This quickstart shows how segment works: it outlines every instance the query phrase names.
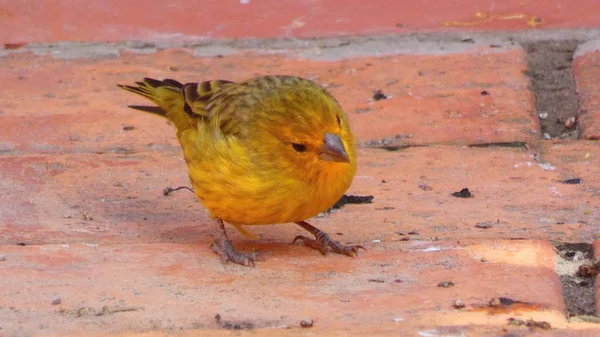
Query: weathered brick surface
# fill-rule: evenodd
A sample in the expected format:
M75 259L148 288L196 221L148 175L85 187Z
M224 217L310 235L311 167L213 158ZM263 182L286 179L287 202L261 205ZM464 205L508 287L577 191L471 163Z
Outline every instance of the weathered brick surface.
M343 232L341 239L364 243L374 240L392 241L421 238L528 238L562 240L591 240L598 231L597 215L600 210L600 202L592 193L597 186L593 181L578 185L563 184L563 180L571 176L557 163L534 160L533 154L523 149L499 148L468 148L437 146L392 152L380 149L362 149L359 154L359 170L349 193L375 196L374 203L365 205L349 205L324 217L313 220L329 232ZM179 150L163 152L143 152L132 154L91 154L3 156L0 160L0 175L4 192L0 197L0 203L6 206L0 214L3 243L14 243L135 242L200 242L205 245L211 241L212 227L207 213L188 191L180 191L167 198L161 194L166 186L189 185L185 165ZM265 241L287 242L302 230L292 225L248 227ZM455 198L450 194L467 186L475 197L468 199ZM477 223L487 223L489 228L477 228Z
M477 31L599 27L600 19L593 9L598 5L592 0L575 0L565 3L555 1L533 0L524 1L510 0L490 3L476 0L461 0L450 2L375 0L368 2L353 0L315 0L308 2L297 2L283 3L277 0L257 0L231 1L210 0L199 2L176 1L166 2L157 0L145 2L144 7L133 1L106 0L101 3L85 4L77 0L23 0L18 2L4 1L0 6L0 16L3 20L3 28L0 32L0 43L52 42L61 40L74 41L122 41L126 40L193 41L215 38L282 37L301 37L403 33L426 31Z
M217 329L216 314L221 315L221 324L249 324L256 328L298 327L302 319L313 319L317 327L335 330L368 327L379 329L399 329L411 334L444 326L484 325L505 327L510 316L546 321L558 328L566 326L559 281L554 271L554 254L551 244L537 241L482 240L476 241L451 241L390 243L375 247L359 257L322 256L305 248L279 244L266 245L275 253L255 268L223 264L208 250L193 244L128 244L13 246L1 245L3 277L0 283L0 306L3 332L12 335L44 334L103 331L144 330ZM525 302L490 308L489 301L497 296ZM466 307L458 310L452 307L455 300L462 300ZM455 286L448 288L437 287L443 281L452 281Z
M582 132L582 136L587 139L600 140L600 51L586 53L574 59L574 73L580 98L580 115L578 121ZM588 44L600 45L600 41L593 41Z
M29 55L15 55L0 59L0 74L4 79L0 84L2 111L0 122L5 126L0 137L0 150L11 153L124 152L178 146L172 129L161 119L125 108L126 104L144 104L144 100L117 88L116 83L132 83L146 77L173 78L186 82L214 79L244 80L258 75L277 74L292 74L312 79L328 87L348 113L359 142L383 142L396 145L441 143L466 144L497 142L531 142L539 137L537 120L534 113L533 96L529 90L529 81L522 72L525 68L524 51L515 48L501 53L491 49L455 55L439 56L400 55L377 58L354 58L337 62L315 61L280 55L239 54L230 56L197 58L184 50L165 51L149 55L128 54L118 59L84 60L60 60ZM373 102L374 90L381 90L392 98ZM136 127L131 131L122 130L125 125Z

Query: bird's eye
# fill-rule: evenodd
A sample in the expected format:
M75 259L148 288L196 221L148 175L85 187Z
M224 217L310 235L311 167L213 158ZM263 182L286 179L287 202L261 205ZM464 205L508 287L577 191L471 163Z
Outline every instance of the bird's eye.
M306 150L306 146L304 144L296 143L292 143L292 147L293 147L295 151L300 152L305 152Z
M341 125L341 119L339 115L336 115L336 117L338 125Z

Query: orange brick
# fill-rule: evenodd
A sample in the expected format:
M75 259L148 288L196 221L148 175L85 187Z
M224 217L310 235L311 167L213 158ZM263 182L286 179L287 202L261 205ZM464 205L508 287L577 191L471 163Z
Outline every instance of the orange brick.
M577 84L577 88L580 98L579 124L582 131L582 136L586 139L600 140L600 51L582 54L575 58L574 63L574 74ZM599 41L591 41L597 46Z
M126 108L125 104L145 104L144 100L116 88L116 83L132 83L146 76L159 78L172 77L184 82L214 79L244 80L258 75L289 74L310 78L328 87L340 102L349 115L359 142L383 142L394 145L443 143L464 144L502 142L535 142L539 136L537 119L534 115L533 97L529 89L529 80L521 73L525 68L524 52L518 48L501 53L491 49L444 56L399 55L375 58L354 58L333 63L274 55L239 54L220 58L210 57L196 58L186 51L165 51L150 55L127 54L118 59L60 60L23 54L0 59L0 74L4 79L0 84L1 123L6 126L0 138L0 151L11 153L31 152L38 153L90 152L136 152L151 148L178 147L174 132L163 120ZM374 90L381 90L392 99L373 102ZM135 126L134 130L124 131L123 126ZM490 94L482 97L483 90Z
M402 33L421 31L475 31L597 27L600 22L589 0L572 0L568 5L540 0L519 1L512 0L490 3L473 0L461 0L450 2L426 2L383 0L375 0L368 2L353 0L314 0L310 2L282 3L276 0L227 1L207 0L200 2L177 2L147 1L143 7L132 1L104 0L101 5L84 4L76 0L63 0L59 2L48 0L22 0L18 2L4 2L0 10L4 28L0 32L0 43L11 44L10 49L27 42L152 40L177 42L186 41L202 41L213 38L284 37L302 37Z
M560 282L554 271L554 248L544 241L472 241L429 241L381 244L357 258L312 254L305 248L281 244L269 245L278 255L261 262L259 268L249 268L230 264L224 265L208 250L189 244L101 244L96 246L79 244L28 246L2 246L4 276L0 293L3 333L10 335L60 334L98 332L106 333L141 330L217 329L216 314L220 315L222 325L249 324L254 328L271 328L274 332L286 327L298 328L302 319L313 319L317 330L366 329L400 331L416 336L419 331L474 325L505 327L509 317L547 321L555 328L566 327ZM499 297L509 298L520 303L490 307L490 300ZM459 309L451 307L455 300L464 300L465 308ZM438 287L438 282L451 281L456 285L449 288Z
M342 232L341 241L367 243L377 239L386 242L440 238L535 238L571 241L591 241L597 230L592 225L600 211L600 201L590 192L594 185L569 185L562 183L566 176L559 163L537 162L528 151L521 149L499 148L464 148L445 146L437 146L392 152L380 149L362 149L359 153L359 170L349 193L375 196L374 203L364 205L349 205L324 217L314 218L314 223L331 233ZM161 194L166 186L189 185L185 164L179 151L146 152L131 154L93 154L0 156L0 178L5 192L0 195L0 204L12 206L0 210L0 228L3 243L25 242L31 244L49 243L166 242L196 242L205 250L212 238L213 229L206 211L190 192L180 191L167 198ZM250 231L262 237L259 243L286 243L302 231L298 226L291 225L248 227ZM454 198L450 193L469 187L475 197L468 199ZM477 223L485 223L491 228L477 228ZM240 243L244 240L236 233L233 238Z
M540 143L540 151L542 158L559 168L558 173L562 176L563 180L580 178L582 183L590 193L600 193L600 176L598 173L600 158L600 143L595 141L544 141Z

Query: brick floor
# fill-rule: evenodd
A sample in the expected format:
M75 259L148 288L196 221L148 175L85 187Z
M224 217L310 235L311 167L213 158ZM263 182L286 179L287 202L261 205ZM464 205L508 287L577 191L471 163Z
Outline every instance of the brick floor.
M374 142L383 140L392 145L443 143L468 144L495 142L531 142L539 137L537 119L534 115L533 97L529 90L529 80L522 74L526 67L522 49L495 51L490 47L468 53L436 57L403 55L375 58L355 58L333 63L329 61L301 60L280 55L259 55L253 54L196 58L184 50L166 51L150 55L127 54L117 59L67 61L17 54L3 60L0 104L10 113L2 117L9 127L7 140L0 144L5 150L23 152L108 152L127 149L137 151L151 143L155 146L179 147L168 125L158 129L159 120L122 107L127 104L143 101L117 88L113 83L130 83L146 76L175 77L183 82L214 78L242 80L261 74L294 74L315 80L329 87L348 112L359 142ZM375 90L381 90L393 99L372 101ZM71 119L78 122L69 128L56 128L50 126L66 124ZM136 131L127 132L122 129L124 125L136 126ZM31 139L29 130L35 130L37 138ZM21 99L25 89L30 99Z
M408 47L402 52L378 53L372 45L363 46L359 54L341 53L332 58L330 48L227 50L221 54L198 49L108 49L92 58L63 46L45 53L20 51L17 44L44 41L193 40L198 37L300 37L426 31L457 31L589 27L600 26L590 1L579 0L568 4L537 1L508 1L492 5L466 0L451 4L378 2L369 6L319 0L282 7L278 2L225 3L217 12L218 1L208 1L198 9L175 3L141 7L111 0L84 8L74 2L44 1L0 4L0 15L11 27L0 34L6 49L0 59L0 228L0 336L297 336L599 336L599 325L567 319L554 242L593 243L597 257L600 226L600 135L597 41L580 45L572 64L581 100L580 140L541 140L524 50L515 44L501 46L461 41L461 48ZM171 126L162 120L125 107L145 102L116 88L116 83L131 83L145 76L193 81L215 78L241 80L263 74L292 74L309 78L329 88L347 112L360 145L358 172L348 194L375 196L372 204L350 205L310 220L342 242L362 244L369 250L354 258L322 254L289 241L303 231L293 225L259 226L247 228L258 237L252 240L230 231L237 248L258 252L260 259L254 269L223 263L208 248L214 237L208 214L191 193L182 190L165 198L163 188L189 184L185 164ZM548 323L552 330L508 324L509 319ZM450 194L467 186L474 197L458 199ZM241 16L255 19L260 10L264 25L250 25L251 20L232 20ZM190 20L210 11L217 14L210 20ZM386 100L373 101L376 89L391 97ZM300 328L301 320L314 320L313 328ZM564 182L579 177L579 185ZM453 286L441 287L440 282L452 282Z
M554 248L547 243L534 241L479 240L475 242L450 240L430 242L393 242L369 247L370 251L355 259L339 256L324 257L303 247L280 244L259 244L272 252L258 268L224 265L204 245L182 244L74 244L3 247L5 276L2 281L0 306L4 317L13 322L2 326L10 331L27 325L18 319L24 316L34 318L43 332L70 331L73 327L92 330L217 328L214 316L219 313L225 323L250 324L254 327L297 327L302 319L313 318L318 326L334 329L349 326L372 326L393 324L395 318L403 329L425 329L433 324L445 326L477 324L505 325L509 317L521 317L547 321L557 328L566 325L559 281L554 271ZM496 297L506 297L522 303L491 308L489 301ZM459 310L452 307L454 300L464 300L465 308ZM449 288L437 287L444 280L456 284ZM60 298L61 304L52 305Z

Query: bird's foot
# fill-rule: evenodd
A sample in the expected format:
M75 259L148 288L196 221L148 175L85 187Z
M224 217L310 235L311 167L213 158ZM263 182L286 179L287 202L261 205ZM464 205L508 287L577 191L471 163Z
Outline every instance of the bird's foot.
M295 237L292 243L300 240L307 246L320 251L324 256L329 252L350 256L357 256L360 249L366 250L362 245L343 245L331 238L328 234L309 224L303 221L303 222L296 223L305 229L315 236L315 240L301 235Z
M221 256L223 263L230 261L234 263L246 266L255 266L256 255L255 253L247 254L241 253L236 250L233 246L230 240L226 239L218 239L211 245L211 249L216 253Z
M219 218L215 218L214 221L216 225L218 232L218 237L211 246L211 249L216 253L220 255L223 263L230 261L234 263L246 266L255 266L256 255L254 253L250 254L246 254L236 251L231 242L228 238L225 230L223 221Z

